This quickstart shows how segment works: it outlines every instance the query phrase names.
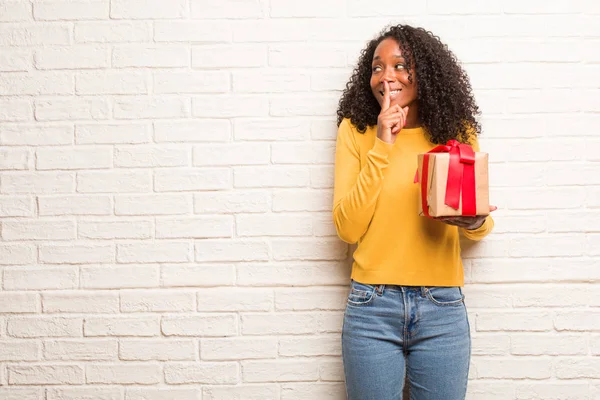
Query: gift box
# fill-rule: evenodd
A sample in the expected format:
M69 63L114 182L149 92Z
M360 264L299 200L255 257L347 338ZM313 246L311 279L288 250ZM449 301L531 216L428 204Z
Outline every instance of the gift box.
M419 215L432 217L489 215L488 153L474 152L471 146L451 140L445 145L438 146L427 153L418 155L418 168L415 180L420 186L420 195L418 203Z

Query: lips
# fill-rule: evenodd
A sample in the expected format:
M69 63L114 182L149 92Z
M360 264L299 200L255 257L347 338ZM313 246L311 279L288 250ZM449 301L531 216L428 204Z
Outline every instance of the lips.
M395 89L390 91L390 96L393 96L401 92L403 90L399 88L400 89ZM383 98L384 95L384 91L380 91L379 93L380 93Z

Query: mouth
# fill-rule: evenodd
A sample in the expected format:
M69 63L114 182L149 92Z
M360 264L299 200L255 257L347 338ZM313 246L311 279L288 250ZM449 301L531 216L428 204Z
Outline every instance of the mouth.
M403 90L401 89L394 89L396 90L391 90L390 92L390 96L394 96L398 94ZM379 93L380 93L383 98L384 96L384 91L379 91Z

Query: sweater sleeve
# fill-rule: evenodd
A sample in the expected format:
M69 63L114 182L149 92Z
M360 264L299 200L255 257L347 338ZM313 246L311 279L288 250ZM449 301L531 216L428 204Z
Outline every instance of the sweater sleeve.
M365 233L373 216L377 200L383 185L384 176L383 171L389 164L388 156L394 146L377 138L373 147L367 154L365 165L361 167L360 151L354 136L354 131L348 119L344 119L339 127L336 144L333 213L333 218L338 236L347 243L356 243Z
M459 228L462 230L464 236L469 239L475 241L480 241L491 232L494 226L494 221L490 214L488 215L485 220L482 226L476 229L472 230L467 229L463 228Z
M494 221L491 215L488 215L483 224L483 225L476 229L471 230L467 229L461 228L463 235L467 238L474 241L480 241L491 232L494 226ZM472 135L470 142L475 152L479 152L480 148L478 140L476 135Z

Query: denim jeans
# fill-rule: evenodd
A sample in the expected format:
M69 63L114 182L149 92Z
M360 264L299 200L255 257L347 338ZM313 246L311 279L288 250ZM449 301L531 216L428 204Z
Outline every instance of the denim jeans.
M471 349L470 329L462 289L458 287L405 286L363 284L352 280L343 321L342 340L342 354L348 400L401 400L406 373L409 381L411 400L464 400L466 395Z

